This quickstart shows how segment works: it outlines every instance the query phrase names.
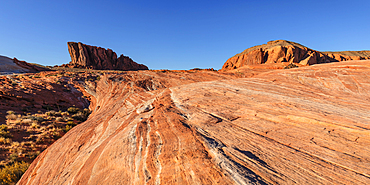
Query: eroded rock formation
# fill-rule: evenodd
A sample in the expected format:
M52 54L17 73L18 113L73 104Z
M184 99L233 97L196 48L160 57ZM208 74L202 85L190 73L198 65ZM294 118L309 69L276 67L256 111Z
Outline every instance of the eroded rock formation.
M117 54L110 49L106 49L99 47L86 45L79 42L78 43L74 42L68 42L68 48L71 59L71 61L68 65L62 65L66 67L81 68L91 69L108 70L146 70L149 68L143 64L139 64L135 62L130 58L126 56L122 55L117 59Z
M221 70L229 70L238 68L243 66L261 64L265 64L286 63L287 66L290 63L295 63L301 65L308 65L324 63L343 61L352 60L363 60L370 59L370 51L358 51L336 52L321 52L314 50L308 48L304 46L297 43L292 42L283 40L278 40L274 41L271 41L266 44L261 45L250 48L232 57L226 61Z
M12 59L4 56L0 56L0 75L10 74L17 73L31 73L43 71L50 71L50 69L39 66L37 66L33 64L28 63L24 61L20 61L16 58L14 58Z
M369 123L370 80L367 75L370 69L369 61L348 62L333 63L287 70L274 70L248 78L233 79L216 72L202 72L186 73L142 71L103 76L95 86L80 88L90 94L92 101L90 107L93 112L86 122L74 128L36 158L18 184L207 184L370 184Z

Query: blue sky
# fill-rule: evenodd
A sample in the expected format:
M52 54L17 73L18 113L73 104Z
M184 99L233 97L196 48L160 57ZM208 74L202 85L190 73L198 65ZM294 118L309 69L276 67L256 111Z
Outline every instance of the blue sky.
M272 1L243 0L223 1L219 0L207 1L198 0L176 1L151 1L147 0L117 1L75 1L7 0L0 0L0 55L17 58L29 62L47 65L59 65L70 61L67 45L68 41L74 41L106 48L110 48L119 55L123 54L130 57L135 61L146 65L151 69L174 69L211 68L220 69L225 61L230 57L252 46L263 44L271 40L284 39L300 43L315 50L324 51L359 50L370 50L370 1Z

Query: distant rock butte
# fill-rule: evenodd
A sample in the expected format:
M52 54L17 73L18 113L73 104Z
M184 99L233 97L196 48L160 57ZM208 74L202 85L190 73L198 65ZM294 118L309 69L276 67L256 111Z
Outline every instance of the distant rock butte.
M91 69L106 70L148 70L148 67L142 64L139 64L135 62L130 58L126 56L122 55L117 59L117 54L110 49L106 49L99 47L82 44L81 42L75 43L77 42L68 42L68 48L71 59L71 63L62 65L63 67Z
M19 185L32 184L228 184L370 184L370 124L369 106L370 94L369 61L346 61L285 70L273 70L258 74L251 78L235 78L224 73L211 71L193 72L130 71L123 74L106 74L94 85L81 87L86 96L91 96L90 108L93 112L87 121L73 128L36 158L18 183Z
M277 40L275 41L271 41L266 44L256 46L249 48L242 52L228 59L225 63L222 68L223 71L227 70L236 69L243 66L262 64L272 65L278 63L283 64L279 66L285 66L290 63L294 63L298 65L308 65L324 63L343 61L354 60L365 60L370 59L370 51L354 51L332 52L321 52L314 50L308 48L300 44L294 42L283 40Z

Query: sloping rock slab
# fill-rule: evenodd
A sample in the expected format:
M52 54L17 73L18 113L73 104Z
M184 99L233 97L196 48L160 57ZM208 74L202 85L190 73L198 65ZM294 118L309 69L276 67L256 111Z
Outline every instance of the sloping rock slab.
M236 79L223 79L215 73L201 78L215 81L191 83L196 82L200 75L164 74L149 72L130 73L116 76L105 76L98 82L95 98L92 105L96 109L86 122L76 127L37 157L18 184L370 184L370 124L370 96L369 61L350 62L334 63L287 70L276 70L258 75L252 78Z

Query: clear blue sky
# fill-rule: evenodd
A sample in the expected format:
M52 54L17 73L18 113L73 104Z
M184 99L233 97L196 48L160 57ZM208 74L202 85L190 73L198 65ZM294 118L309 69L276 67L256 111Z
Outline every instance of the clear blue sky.
M59 65L70 61L67 45L67 41L74 41L106 48L110 48L119 55L123 54L130 57L136 62L145 64L152 69L172 69L211 68L220 69L225 61L230 57L252 46L263 44L271 40L283 39L297 42L313 49L321 51L360 50L370 50L370 1L323 1L280 1L272 0L268 1L252 0L237 1L215 0L209 1L195 0L179 1L173 0L163 1L159 0L85 1L15 0L0 0L0 55L17 58L29 62L47 65Z

